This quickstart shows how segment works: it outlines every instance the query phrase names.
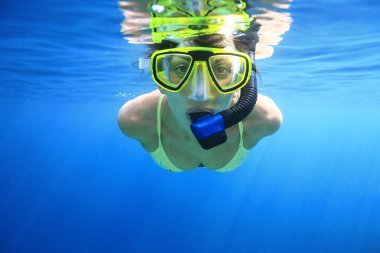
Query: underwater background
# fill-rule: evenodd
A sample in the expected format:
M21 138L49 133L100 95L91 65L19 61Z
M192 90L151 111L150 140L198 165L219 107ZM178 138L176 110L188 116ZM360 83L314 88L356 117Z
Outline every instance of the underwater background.
M139 252L239 252L380 252L380 2L368 0L294 1L288 11L293 21L280 44L274 47L274 54L257 62L261 75L260 92L271 97L283 111L284 123L279 132L261 141L251 152L246 162L231 173L218 173L202 169L184 173L169 173L157 166L137 142L127 138L119 131L116 120L119 108L129 99L156 88L148 73L136 69L135 61L146 53L146 46L128 43L119 31L123 16L116 1L50 0L2 0L0 6L0 253Z

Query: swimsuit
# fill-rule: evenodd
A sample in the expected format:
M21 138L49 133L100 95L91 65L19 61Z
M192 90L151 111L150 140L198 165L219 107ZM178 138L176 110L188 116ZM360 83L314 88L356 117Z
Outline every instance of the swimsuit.
M184 171L175 166L170 160L167 156L161 141L161 106L163 98L163 95L161 95L158 100L157 113L157 130L159 142L158 148L154 151L150 153L153 159L159 166L164 168L171 172L180 172ZM243 145L243 126L242 122L239 122L238 127L239 125L240 140L238 149L233 157L226 165L219 169L214 170L218 172L223 172L230 171L234 169L240 165L246 158L249 152Z

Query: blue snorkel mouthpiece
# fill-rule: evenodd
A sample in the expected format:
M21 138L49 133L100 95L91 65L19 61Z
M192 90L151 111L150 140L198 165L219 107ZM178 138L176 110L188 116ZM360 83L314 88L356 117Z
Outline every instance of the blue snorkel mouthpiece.
M227 140L227 136L225 132L225 123L223 118L220 113L215 114L207 113L202 113L207 115L202 116L201 113L193 113L189 115L193 121L190 127L194 135L202 147L202 148L207 150L212 148L223 143Z

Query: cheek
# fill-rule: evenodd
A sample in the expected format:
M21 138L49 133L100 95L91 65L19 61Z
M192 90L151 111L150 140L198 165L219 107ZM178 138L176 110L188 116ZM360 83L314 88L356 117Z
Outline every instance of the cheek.
M158 89L161 94L166 94L166 91L160 87L158 85Z
M181 92L183 91L178 91L180 92L167 92L167 96L169 101L177 108L186 107L186 96Z
M217 110L220 111L224 110L229 108L232 100L232 95L227 94L229 95L221 94L219 93L218 97L216 98L215 103L217 106Z
M226 104L225 103L229 104L230 103L232 99L232 95L230 94L223 94L219 93L217 97L217 101L221 103L222 103Z

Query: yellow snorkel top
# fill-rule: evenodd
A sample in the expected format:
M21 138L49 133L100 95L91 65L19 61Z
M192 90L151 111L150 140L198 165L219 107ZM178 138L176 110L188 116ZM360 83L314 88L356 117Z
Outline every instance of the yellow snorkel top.
M189 1L167 0L154 0L149 3L148 8L151 15L151 20L150 27L152 30L152 38L154 43L160 43L164 40L182 40L191 37L203 35L220 34L233 34L240 31L244 31L248 29L252 20L244 10L246 5L243 1L223 0L220 1L216 0L197 0Z

